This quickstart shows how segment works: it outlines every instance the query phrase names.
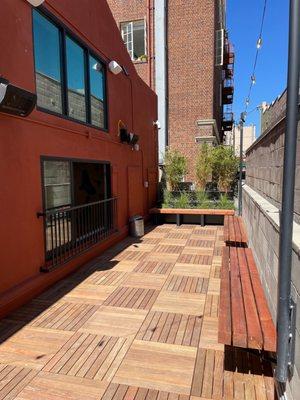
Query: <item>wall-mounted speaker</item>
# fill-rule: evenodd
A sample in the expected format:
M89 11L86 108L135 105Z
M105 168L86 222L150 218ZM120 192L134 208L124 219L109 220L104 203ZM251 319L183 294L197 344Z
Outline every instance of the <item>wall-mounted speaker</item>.
M34 108L36 104L37 98L36 94L30 92L18 87L11 84L6 80L0 77L0 112L16 115L24 117L28 116Z

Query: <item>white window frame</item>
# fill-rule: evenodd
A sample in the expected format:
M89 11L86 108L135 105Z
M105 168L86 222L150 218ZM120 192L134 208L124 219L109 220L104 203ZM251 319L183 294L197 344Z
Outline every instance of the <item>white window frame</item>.
M139 60L134 58L134 38L133 34L134 30L134 24L143 21L144 25L144 44L145 54L147 57L147 34L146 23L146 19L144 18L145 19L133 20L135 21L122 22L120 23L120 27L121 35L132 61L137 61Z
M225 30L223 29L221 29L216 31L216 61L215 59L216 66L223 66L224 60L224 52Z

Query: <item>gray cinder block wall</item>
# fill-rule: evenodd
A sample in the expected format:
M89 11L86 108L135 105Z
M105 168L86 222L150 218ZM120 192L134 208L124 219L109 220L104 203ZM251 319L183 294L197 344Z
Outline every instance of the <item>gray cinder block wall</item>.
M279 244L279 219L281 204L285 124L285 105L286 97L283 93L263 115L263 122L264 132L248 150L246 156L246 184L243 189L243 216L249 236L249 244L253 251L255 257L274 322L276 323ZM294 219L292 281L292 296L297 305L295 368L293 377L287 386L287 394L289 399L295 400L300 398L300 290L300 168L300 126L298 126L298 141L295 198Z

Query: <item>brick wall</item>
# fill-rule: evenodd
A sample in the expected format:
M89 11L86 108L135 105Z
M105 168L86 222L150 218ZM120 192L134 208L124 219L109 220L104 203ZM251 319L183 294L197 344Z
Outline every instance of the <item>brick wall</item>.
M108 3L118 26L120 29L120 23L123 22L139 20L143 19L146 21L147 33L147 48L148 62L134 62L137 71L139 75L150 87L154 88L154 66L152 61L154 60L154 41L153 18L154 11L153 8L153 0L107 0ZM151 65L149 68L149 62L150 61ZM147 10L150 6L150 11ZM149 34L151 39L149 40ZM150 69L151 67L151 75L150 73Z
M216 119L219 131L221 124L221 106L220 101L221 67L215 67L215 45L216 29L219 29L219 6L218 1L204 0L191 0L187 1L177 0L168 1L168 35L167 39L168 55L168 141L171 148L180 150L187 158L190 172L186 178L191 181L195 179L195 162L199 147L194 138L200 136L214 136L215 132L211 126L201 127L197 126L197 120ZM154 39L154 0L108 0L112 12L118 25L123 21L131 21L145 18L147 22L147 37L150 38L151 45L150 52L148 47L148 56L152 62L149 70L149 60L145 63L135 63L136 69L145 82L155 88L154 74L155 68ZM150 23L148 10L150 4Z
M217 84L215 64L215 30L217 26L215 2L208 0L199 1L193 0L186 2L179 0L173 0L169 5L168 53L169 59L169 144L171 148L176 148L185 154L188 160L190 174L186 178L190 180L195 180L195 163L199 147L195 142L195 136L212 136L213 132L211 127L203 128L197 127L196 120L211 119L215 118L215 104L221 100L215 98L215 88Z

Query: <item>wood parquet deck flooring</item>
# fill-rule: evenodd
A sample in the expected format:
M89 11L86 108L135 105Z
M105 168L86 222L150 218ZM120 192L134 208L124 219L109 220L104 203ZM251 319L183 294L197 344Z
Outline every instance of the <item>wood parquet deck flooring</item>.
M250 354L234 348L228 348L218 343L218 325L220 282L220 271L223 242L223 228L215 226L204 227L189 225L163 225L149 229L140 242L129 238L92 261L1 321L0 326L0 400L209 400L274 400L274 389L271 367L261 360L258 354Z

